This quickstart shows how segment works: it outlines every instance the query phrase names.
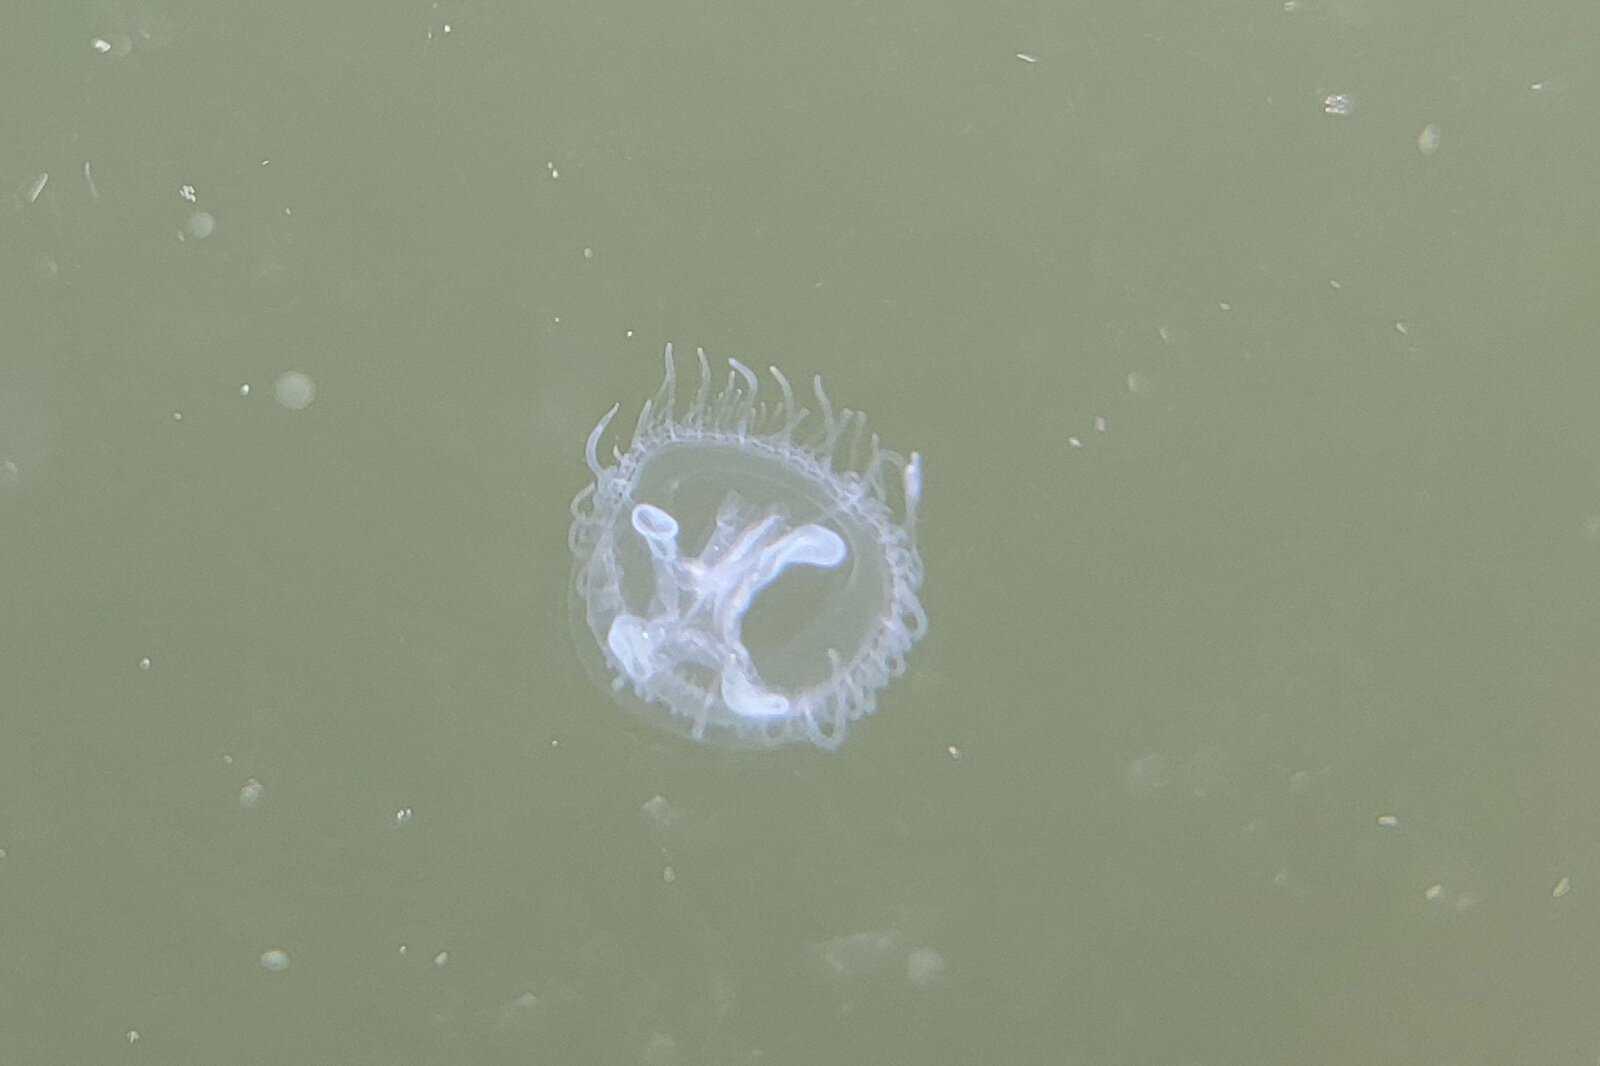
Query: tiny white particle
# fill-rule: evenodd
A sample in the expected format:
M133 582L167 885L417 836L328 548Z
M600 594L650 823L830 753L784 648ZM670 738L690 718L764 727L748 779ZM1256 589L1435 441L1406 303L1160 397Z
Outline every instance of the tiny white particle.
M248 810L256 809L261 803L264 792L264 787L258 779L252 777L245 782L240 791L239 802L242 807Z
M49 175L47 173L42 173L31 182L27 188L25 195L26 199L30 204L35 202L47 184Z
M1436 902L1443 898L1445 891L1444 886L1439 883L1434 883L1426 888L1423 893L1424 899L1430 902Z
M289 958L286 952L281 949L271 949L262 954L259 961L261 966L269 972L276 973L285 971L289 966Z
M448 963L449 956L447 951L441 951L433 958L433 964L437 967L443 967Z
M946 968L946 961L941 952L929 947L922 947L911 951L907 957L906 970L909 982L918 987L927 987L937 982Z
M1352 95L1344 93L1327 94L1322 100L1324 113L1335 116L1348 116L1352 114L1355 108L1355 100Z
M952 760L959 761L963 756L963 752L961 748L954 744L949 744L945 750Z
M1380 827L1389 828L1394 828L1399 826L1399 819L1395 814L1385 814L1380 814L1377 818L1377 823Z
M110 52L112 47L110 42L100 38L96 38L91 41L91 46L97 53L106 54Z
M1082 447L1082 441L1077 437L1073 436L1069 436L1066 441L1071 447L1078 448Z
M129 1044L136 1043L140 1038L140 1033L135 1029L129 1029L126 1034L126 1038Z
M139 663L139 668L143 671L150 671L152 663L150 659L147 657L141 659Z
M659 829L664 829L669 827L675 819L676 813L666 799L662 795L657 794L643 804L641 809L652 824Z
M199 240L204 240L215 231L217 223L215 217L208 212L202 211L197 211L185 222L185 233Z
M676 879L676 875L673 867L669 865L663 869L663 881L668 884L674 883Z
M406 807L396 811L394 818L395 823L398 828L403 828L407 826L412 822L414 815L413 808Z
M274 386L275 396L280 405L291 411L305 410L316 398L316 389L313 380L306 374L296 371L290 371L280 376Z
M1555 885L1552 890L1552 897L1558 899L1563 897L1570 891L1571 883L1569 877L1563 876Z
M184 199L191 203L197 202L197 195L195 189L192 185L186 184L179 187L179 195Z
M248 397L250 390L250 385L247 383L240 386L239 393L240 397Z
M1017 53L1014 57L1028 64L1033 64L1038 61L1037 56L1026 53Z

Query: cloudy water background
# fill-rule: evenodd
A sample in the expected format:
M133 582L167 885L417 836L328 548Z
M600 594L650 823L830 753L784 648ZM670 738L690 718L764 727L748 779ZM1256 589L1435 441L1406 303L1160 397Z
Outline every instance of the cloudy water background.
M616 5L584 3L91 0L15 8L0 50L0 1058L17 1063L1592 1063L1600 1053L1600 778L1600 391L1595 109L1600 9L1571 0L1476 8L1366 0ZM666 342L825 379L894 449L924 453L927 641L838 754L725 755L641 727L592 682L572 644L566 535L588 430L618 400L627 421L656 386Z

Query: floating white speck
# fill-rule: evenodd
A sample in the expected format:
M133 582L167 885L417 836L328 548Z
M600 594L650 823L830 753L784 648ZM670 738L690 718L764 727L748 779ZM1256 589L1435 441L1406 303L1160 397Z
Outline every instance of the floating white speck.
M91 41L91 46L93 50L100 54L107 54L112 50L112 46L110 42L100 38L96 38Z
M1356 101L1352 95L1344 93L1327 94L1323 99L1323 110L1325 114L1342 117L1351 115L1355 111Z
M449 956L447 951L439 951L433 959L433 964L437 967L443 967L448 963Z
M92 199L98 200L100 197L97 187L92 176L91 166L90 162L86 161L83 170L86 183Z
M1563 876L1555 885L1552 890L1552 897L1558 899L1563 897L1570 891L1571 883L1569 877Z
M135 1029L129 1029L126 1034L126 1038L129 1044L136 1043L140 1038L140 1033Z
M239 394L242 397L248 397L250 390L250 385L248 383L240 385Z
M285 971L289 965L289 957L283 949L271 949L262 954L259 961L261 966L269 972L276 973Z
M397 828L403 828L411 824L414 817L414 812L412 808L406 807L396 811L394 818L395 824Z
M264 792L264 787L258 779L252 777L247 780L241 788L239 796L239 802L242 807L248 810L256 809L260 805Z
M1014 57L1028 64L1037 63L1038 59L1036 55L1025 53L1017 53Z
M671 825L675 817L676 813L665 798L658 794L653 797L642 805L641 809L653 825L659 829L665 829Z
M1444 886L1440 883L1435 883L1425 888L1423 893L1424 899L1429 902L1436 902L1440 900L1444 897L1445 891Z
M287 409L295 411L303 410L314 401L316 393L314 382L308 375L297 371L290 371L279 377L274 386L275 397L280 404Z
M812 948L827 974L837 977L890 971L907 959L902 937L898 930L886 929L837 936Z
M946 751L952 760L958 761L964 756L962 751L956 744L951 744L946 747Z
M946 967L946 962L942 953L930 947L923 947L912 950L907 957L906 970L909 982L918 987L927 987L937 982L942 976Z
M1417 145L1420 152L1425 155L1433 155L1438 149L1441 142L1441 135L1439 127L1435 124L1429 123L1422 128L1417 139Z
M139 668L143 671L149 671L152 665L151 661L148 657L140 659Z
M197 202L197 195L194 186L189 184L185 184L179 187L179 194L182 198L191 203Z
M1378 826L1386 828L1396 828L1400 824L1397 815L1385 813L1378 816L1376 820Z
M676 878L675 869L670 865L666 865L663 870L663 879L664 883L671 884L675 882Z
M208 212L198 211L191 215L185 224L185 234L199 240L207 238L215 231L217 223L215 217Z
M33 179L29 184L25 192L25 197L28 203L34 203L42 192L48 181L49 176L46 171Z

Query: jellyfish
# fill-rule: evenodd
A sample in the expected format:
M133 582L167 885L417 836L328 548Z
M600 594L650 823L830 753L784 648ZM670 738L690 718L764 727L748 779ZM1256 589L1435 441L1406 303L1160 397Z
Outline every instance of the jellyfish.
M922 459L885 449L861 412L834 408L819 376L812 379L815 408L800 400L786 375L773 366L768 393L753 370L732 358L722 376L701 349L693 395L681 395L672 346L667 346L663 384L643 406L629 441L603 461L600 443L621 405L609 410L590 433L585 454L593 479L574 498L569 543L574 559L571 597L574 634L590 669L619 702L656 725L703 743L760 751L807 743L831 751L844 742L850 723L873 713L881 690L906 670L906 655L929 627L919 596L924 570L914 534L922 487Z

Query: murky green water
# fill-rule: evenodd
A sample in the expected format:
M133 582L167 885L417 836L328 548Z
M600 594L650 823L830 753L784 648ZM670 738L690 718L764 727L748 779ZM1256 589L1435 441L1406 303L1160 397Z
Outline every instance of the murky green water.
M30 7L7 20L0 211L0 1057L21 1063L1489 1063L1594 1061L1600 646L1600 398L1595 305L1592 7L1566 2L1483 14L1365 3L877 6L128 3ZM566 535L587 432L614 401L631 413L656 386L667 341L826 381L895 447L924 454L927 641L839 753L721 754L641 727L592 683L571 643Z

